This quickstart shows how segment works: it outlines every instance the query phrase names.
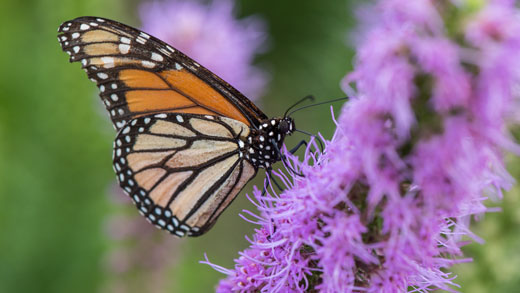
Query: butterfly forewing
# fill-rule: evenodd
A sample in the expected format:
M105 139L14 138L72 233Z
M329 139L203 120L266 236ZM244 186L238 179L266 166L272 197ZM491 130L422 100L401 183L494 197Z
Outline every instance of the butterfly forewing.
M131 120L119 133L114 144L114 165L121 187L127 191L143 215L158 227L178 236L190 235L194 236L202 234L210 228L221 213L231 202L248 181L256 174L256 169L248 161L243 159L238 140L244 140L249 134L249 127L241 122L229 118L205 115L174 113L162 113L144 116Z
M125 123L134 118L148 114L170 112L200 114L228 117L242 122L251 127L257 127L259 122L267 118L255 105L230 85L185 55L161 41L141 31L111 20L92 17L82 17L64 23L60 26L58 38L64 51L70 54L70 62L79 61L91 80L98 85L102 99L116 128L121 129Z

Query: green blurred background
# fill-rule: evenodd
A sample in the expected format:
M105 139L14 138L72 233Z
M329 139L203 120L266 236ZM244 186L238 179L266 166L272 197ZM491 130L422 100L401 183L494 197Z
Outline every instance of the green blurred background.
M110 269L107 260L122 247L133 244L112 239L106 224L113 214L137 213L112 200L114 178L111 163L111 145L115 134L97 96L95 86L87 80L77 64L68 64L68 56L61 51L56 36L56 29L61 22L83 15L95 15L114 19L136 26L140 25L137 15L139 1L105 0L74 1L40 0L27 1L3 0L0 16L0 156L0 292L150 292L147 268L131 269L129 273L121 274ZM296 100L308 94L314 94L320 101L344 96L339 87L339 81L351 68L353 51L347 44L347 35L354 27L352 8L356 3L343 0L315 1L243 1L238 1L238 16L258 14L268 22L271 45L269 51L258 58L257 63L270 71L273 78L268 91L260 104L269 116L279 115ZM240 210L253 207L243 196L239 196L213 229L202 238L164 241L163 235L156 236L174 260L153 276L166 282L162 290L169 292L210 292L223 275L198 262L206 252L211 261L230 268L238 251L248 246L243 236L252 233L253 228L237 216ZM520 225L519 188L514 188L500 205L505 212L486 215L484 220L474 226L477 233L487 241L486 245L471 244L465 251L476 261L455 267L463 292L515 292L520 286L520 237L517 230ZM329 138L334 129L327 106L295 114L298 127L311 132L320 132ZM518 165L519 161L511 157L509 166ZM518 179L520 168L510 169ZM302 137L296 137L288 141L289 146ZM114 285L128 282L129 286L120 288ZM249 192L257 181L243 189ZM134 250L146 257L147 251Z

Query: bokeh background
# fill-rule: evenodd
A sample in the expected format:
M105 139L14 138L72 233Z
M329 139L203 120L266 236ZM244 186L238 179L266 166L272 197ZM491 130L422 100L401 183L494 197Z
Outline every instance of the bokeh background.
M70 65L56 38L56 30L61 22L83 15L92 15L110 18L138 27L142 26L138 10L143 1L103 0L62 1L54 0L3 0L0 12L0 189L0 292L211 292L222 275L199 262L206 252L212 262L230 268L238 251L248 246L244 235L251 234L254 227L241 219L237 214L243 209L254 209L242 194L220 219L215 227L203 237L179 240L158 231L141 218L117 188L111 164L111 146L115 134L97 96L96 87L86 79L78 64ZM235 15L240 19L254 14L265 21L268 39L264 52L257 56L254 65L263 70L269 78L263 95L256 101L269 116L281 115L287 107L305 95L312 94L320 101L344 96L339 87L340 79L351 69L354 52L348 36L355 28L354 8L360 1L335 0L319 1L236 0ZM487 241L486 245L470 244L465 252L476 261L454 267L463 292L515 292L520 286L520 209L519 188L513 188L501 203L490 203L503 208L503 213L487 214L474 225L474 231ZM314 133L319 132L328 138L333 134L334 127L328 106L321 106L297 113L294 117L299 128ZM520 177L520 160L510 157L509 169L516 178ZM295 136L286 141L289 146L305 137ZM244 192L251 191L262 177L245 187ZM336 113L341 104L335 104Z

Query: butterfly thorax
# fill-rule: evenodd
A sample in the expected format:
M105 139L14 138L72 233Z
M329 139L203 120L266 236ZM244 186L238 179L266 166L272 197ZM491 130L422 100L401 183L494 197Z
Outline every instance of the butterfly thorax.
M245 141L239 141L239 145L241 149L241 156L244 156L256 168L262 168L269 169L271 165L280 160L280 150L286 136L291 134L294 130L294 121L288 117L283 118L274 118L262 121L262 122L257 129L252 129Z

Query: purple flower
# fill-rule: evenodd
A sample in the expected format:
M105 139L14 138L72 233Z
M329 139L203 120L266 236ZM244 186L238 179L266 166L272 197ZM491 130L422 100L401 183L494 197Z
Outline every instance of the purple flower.
M252 65L254 57L264 49L267 37L265 31L265 23L255 15L240 20L236 19L233 12L234 4L233 0L213 0L208 6L200 1L174 0L160 1L156 0L141 5L140 14L142 21L142 29L175 47L215 73L252 99L256 99L261 96L266 87L268 77L264 71Z
M503 161L504 151L508 150L520 155L520 148L511 138L506 126L519 121L512 115L518 112L517 89L520 78L520 12L511 1L490 1L476 12L448 2L389 0L380 0L373 6L367 6L360 13L363 25L356 38L359 43L354 71L345 77L342 86L352 99L343 108L333 140L327 141L324 154L310 153L314 146L309 147L304 158L297 158L287 154L294 170L303 173L304 177L275 173L287 188L277 195L272 188L264 197L258 189L253 192L257 213L244 211L244 218L259 225L247 249L240 253L233 269L226 269L204 261L228 276L218 286L218 292L297 292L315 290L322 292L387 292L447 290L454 292L456 276L448 271L453 264L471 261L462 254L461 247L468 243L464 236L483 244L482 239L470 231L471 219L493 209L483 205L488 198L500 199L502 190L511 187L513 181L505 169Z

